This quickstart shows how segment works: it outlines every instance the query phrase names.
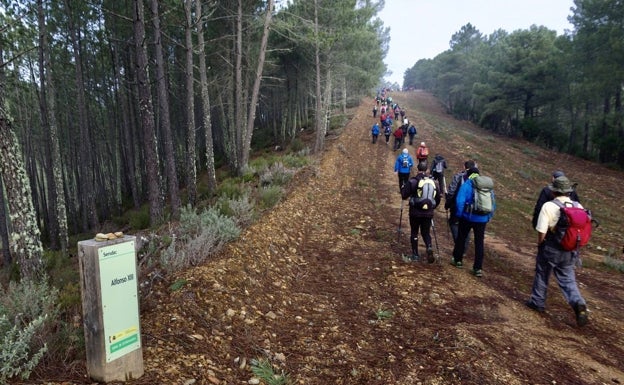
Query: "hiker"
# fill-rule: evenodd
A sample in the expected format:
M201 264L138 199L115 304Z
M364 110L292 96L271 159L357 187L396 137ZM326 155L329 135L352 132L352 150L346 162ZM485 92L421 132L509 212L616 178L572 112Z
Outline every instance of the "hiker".
M416 157L419 163L423 162L426 168L427 166L427 162L429 151L428 147L426 146L425 142L421 142L418 148L417 147Z
M404 200L409 198L409 219L411 231L410 236L411 255L410 258L413 261L419 261L418 240L418 234L420 233L425 244L427 255L427 261L432 264L435 260L430 232L435 208L440 202L440 196L437 192L434 180L426 176L427 167L423 164L418 164L417 169L417 174L406 183L401 190L401 195Z
M443 156L439 154L436 154L432 162L430 174L438 183L441 188L442 192L444 193L446 189L444 177L444 171L447 167L447 163Z
M468 178L461 186L456 195L456 215L459 219L458 230L458 236L454 246L451 264L459 268L463 267L463 258L465 250L465 242L471 229L473 230L474 237L475 253L472 273L477 277L481 277L483 273L482 269L484 254L484 242L485 230L487 223L491 220L495 207L495 203L492 198L491 205L492 203L491 212L484 214L479 213L471 209L475 202L473 191L475 181L479 176L479 168L472 167L467 170L466 174Z
M578 250L568 251L563 250L555 237L554 231L561 213L560 207L553 201L557 200L562 203L569 203L573 201L570 196L574 189L566 176L560 176L555 178L549 188L555 198L543 204L538 216L536 229L538 233L535 275L530 298L525 304L530 308L538 312L544 312L550 274L552 272L563 294L565 299L575 312L577 326L584 326L588 321L588 313L585 300L581 295L575 277L575 266L579 256Z
M377 105L376 103L373 107L372 113L373 111L373 117L375 118L377 114L378 108L377 109Z
M375 144L379 135L380 131L379 123L375 122L371 129L372 139L372 143Z
M398 150L401 146L403 139L403 131L399 128L397 128L394 132L393 134L394 138L394 150Z
M409 180L411 169L413 167L414 163L412 158L409 154L408 148L404 148L401 153L397 158L395 162L394 172L398 174L399 186L401 189L403 185Z
M389 142L390 137L391 133L391 128L388 126L384 125L384 130L385 142L386 146Z
M409 145L413 145L413 140L417 133L417 131L414 125L412 124L411 124L408 129L409 143Z
M550 189L549 185L543 187L537 200L534 208L532 220L532 227L535 228L537 224L538 218L541 208L545 202L550 201L555 197ZM565 175L563 171L558 170L552 173L551 183L557 178ZM580 202L580 200L573 186L573 190L570 194L570 197L573 201Z
M468 179L467 170L473 167L476 167L476 163L472 160L468 160L464 162L464 170L454 175L448 188L445 197L445 203L444 208L449 211L448 223L454 243L457 243L458 233L459 218L456 214L456 196L462 184ZM469 237L466 237L466 241L464 249L467 250L469 242Z
M401 108L400 111L400 115L402 119L406 117L405 116L406 112L404 108Z

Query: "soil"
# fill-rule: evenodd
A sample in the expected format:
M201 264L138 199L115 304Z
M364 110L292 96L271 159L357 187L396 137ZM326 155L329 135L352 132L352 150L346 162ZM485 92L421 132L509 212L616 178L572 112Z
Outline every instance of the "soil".
M437 263L407 262L404 257L410 252L407 205L402 215L398 183L393 167L397 154L381 135L377 144L371 144L372 101L349 112L351 119L344 129L327 137L327 148L314 165L298 173L285 199L207 263L161 281L144 278L141 287L141 325L145 375L126 384L266 384L250 370L253 360L268 360L277 374L287 374L289 384L624 384L624 293L622 273L605 263L607 253L614 262L622 262L621 220L614 215L623 211L621 198L623 173L513 139L500 137L448 116L434 98L422 92L392 93L419 131L415 142L425 141L433 154L442 153L449 163L447 183L469 157L477 160L482 173L494 178L498 209L486 230L484 276L480 279L470 274L474 248L468 250L463 270L450 265L452 245L443 206L435 211L434 228ZM590 324L578 328L573 313L552 278L546 313L536 313L525 306L533 279L536 235L530 226L532 208L539 191L557 168L579 183L580 199L603 220L583 254L584 267L577 270L578 283L590 310ZM30 383L89 384L84 362L63 373L36 372ZM181 289L171 290L172 283L186 281ZM415 146L408 146L413 157Z

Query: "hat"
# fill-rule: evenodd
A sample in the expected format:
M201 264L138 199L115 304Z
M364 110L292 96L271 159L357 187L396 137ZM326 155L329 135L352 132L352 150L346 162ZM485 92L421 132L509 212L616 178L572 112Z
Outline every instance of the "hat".
M571 183L567 177L563 176L558 176L560 177L555 178L552 184L549 185L549 189L554 192L565 193L569 193L573 191L573 189Z
M409 149L405 148L401 151L405 154L408 154L408 150Z
M468 177L473 174L479 174L479 169L476 167L472 167L467 170L467 175Z
M558 178L564 176L565 176L564 172L559 170L555 171L554 171L552 175L553 178Z
M421 146L425 146L425 142L421 142L420 145Z

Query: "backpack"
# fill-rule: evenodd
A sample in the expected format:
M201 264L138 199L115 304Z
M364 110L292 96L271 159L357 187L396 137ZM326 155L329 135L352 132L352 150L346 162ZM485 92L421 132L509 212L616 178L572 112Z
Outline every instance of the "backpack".
M424 159L428 157L429 153L429 151L427 147L426 146L424 147L420 146L422 147L418 147L417 158L420 159Z
M389 136L391 133L391 128L389 126L385 126L384 129L384 134Z
M409 159L407 155L403 155L402 158L402 168L409 168Z
M495 200L493 192L493 180L489 177L480 175L472 179L473 189L473 202L470 208L472 213L479 215L486 215L492 213L494 206Z
M408 130L409 133L413 135L416 135L417 134L416 129L413 125L411 125Z
M435 167L434 169L437 174L443 174L444 170L444 159L441 159L436 161Z
M436 205L435 196L436 198L437 190L434 180L428 177L423 177L418 183L417 189L415 194L411 196L409 201L410 205L415 207L420 210L425 210L434 209Z
M574 201L570 204L569 202L564 203L556 199L551 200L560 207L560 216L554 230L554 238L559 244L563 250L568 251L577 250L588 243L592 232L592 224L591 211L580 207L578 202Z

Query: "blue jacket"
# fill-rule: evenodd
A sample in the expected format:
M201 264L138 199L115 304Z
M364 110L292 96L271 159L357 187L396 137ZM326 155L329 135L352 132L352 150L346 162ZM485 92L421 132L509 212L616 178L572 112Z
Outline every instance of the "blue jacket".
M405 173L410 173L411 169L413 166L413 161L412 157L408 154L401 153L397 158L395 162L394 172ZM403 167L403 160L406 156L408 163L408 167Z
M372 135L379 135L380 132L380 128L378 124L376 123L375 123L372 128L371 131L372 129Z
M496 208L495 202L491 213L484 215L475 214L469 211L465 211L464 207L473 203L473 182L470 178L464 182L459 189L456 195L456 215L458 218L462 218L470 222L479 223L486 223L490 221ZM478 176L474 174L470 176Z

